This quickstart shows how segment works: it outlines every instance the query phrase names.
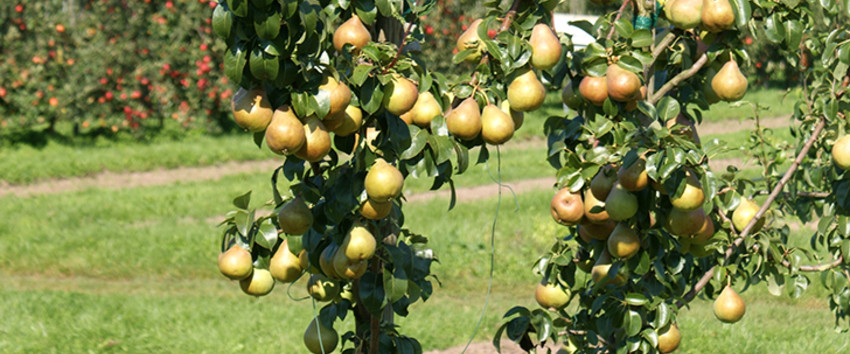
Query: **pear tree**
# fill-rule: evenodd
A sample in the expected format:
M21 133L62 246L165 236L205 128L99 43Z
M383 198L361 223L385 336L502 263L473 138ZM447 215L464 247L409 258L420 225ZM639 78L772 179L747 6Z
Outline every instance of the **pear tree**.
M553 11L560 1L484 1L485 14L458 36L453 63L466 66L469 72L451 76L432 70L421 54L429 49L420 21L435 12L437 1L375 0L223 0L217 4L211 20L214 31L225 44L224 74L239 87L232 106L235 121L252 135L255 143L282 156L280 167L271 172L268 210L249 209L251 191L232 200L235 208L222 223L220 268L225 277L240 281L244 292L259 297L305 276L312 300L318 302L317 316L305 320L304 344L310 352L422 353L422 345L392 321L395 316L409 316L411 304L429 299L434 289L429 238L405 226L403 183L410 178L430 178L433 190L447 185L455 202L453 177L490 158L490 151L510 140L526 114L537 114L548 92L559 92L569 112L546 119L547 158L558 176L550 203L553 219L564 227L555 244L533 264L541 282L529 286L542 308L510 308L494 339L495 347L505 335L527 350L553 343L577 351L674 351L687 336L676 324L678 310L699 295L714 299L717 319L732 323L745 316L745 305L736 291L764 281L772 293L798 295L811 283L808 272L819 272L838 324L846 327L850 300L850 276L845 260L850 252L850 183L844 172L850 161L850 144L845 140L850 33L848 2L776 2L737 0L628 0L595 22L573 23L597 40L579 49L568 35L552 32ZM759 103L752 103L754 128L747 147L762 175L753 179L732 166L714 171L708 163L729 149L716 140L701 140L697 130L703 113L719 100L747 104L748 81L739 69L750 61L741 39L760 32L792 59L805 53L816 59L800 66L804 92L790 121L797 145L792 149L771 138L759 123ZM789 248L790 222L818 221L810 250ZM348 314L354 316L354 328L340 328Z

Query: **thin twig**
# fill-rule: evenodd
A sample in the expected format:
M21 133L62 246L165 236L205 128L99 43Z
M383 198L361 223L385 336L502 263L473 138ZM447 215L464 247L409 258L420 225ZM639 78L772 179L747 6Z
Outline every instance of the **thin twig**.
M649 103L654 104L658 102L664 95L680 83L696 74L707 62L708 58L706 54L702 54L696 62L688 69L678 74L665 84L653 95L649 101Z
M513 19L516 15L519 4L521 0L514 0L513 4L503 19L502 24L500 27L499 32L504 31L508 29Z
M724 263L728 262L737 247L741 245L752 230L759 219L763 217L767 210L781 192L784 187L790 180L797 169L804 159L825 126L826 120L821 116L818 124L793 162L780 181L773 189L771 193L758 211L740 233L737 239L725 250ZM684 295L682 301L677 303L677 307L681 308L695 297L708 283L712 277L718 265L715 265L705 273L689 292ZM721 217L725 217L721 212Z
M606 38L606 40L611 40L615 31L616 26L615 25L616 22L620 19L622 14L627 6L630 2L630 0L625 0L617 12L617 14L612 23L611 28Z
M399 46L396 55L390 63L383 70L382 74L386 74L389 69L393 67L401 56L403 50L406 45L407 38L411 29L413 22L409 22L405 30L403 35L402 42Z

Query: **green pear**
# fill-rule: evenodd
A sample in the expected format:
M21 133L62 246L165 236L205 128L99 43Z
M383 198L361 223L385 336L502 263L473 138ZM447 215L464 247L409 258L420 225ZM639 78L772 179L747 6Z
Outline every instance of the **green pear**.
M364 181L364 186L368 197L376 202L381 203L390 202L399 196L403 188L404 178L401 172L394 166L379 158L374 163L367 174Z
M549 26L539 23L533 27L531 36L529 42L532 48L532 52L530 60L533 67L542 70L547 70L555 66L560 60L562 52L561 44Z
M277 280L284 283L290 283L296 280L300 276L304 269L300 258L292 252L288 246L288 240L284 239L283 243L279 247L271 259L269 265L269 270L272 276Z
M664 13L669 22L679 29L690 29L698 26L701 22L702 14L703 0L670 0L664 6Z
M442 108L431 92L427 91L419 94L417 99L414 105L408 113L411 115L411 121L418 126L424 128L430 127L431 121L436 117L442 115Z
M384 108L389 112L395 115L399 116L411 110L418 98L418 89L411 81L401 76L396 74L390 83L385 89L382 103Z
M481 113L481 125L482 123L481 134L483 140L487 143L495 145L500 145L508 141L513 135L515 128L514 122L512 118L498 107L492 104L488 104Z
M591 278L596 283L605 282L601 285L613 284L619 286L625 284L625 277L621 274L617 274L608 279L611 266L612 266L612 261L607 249L600 254L600 255L593 267L591 271Z
M272 291L275 282L269 270L263 269L255 268L250 276L244 279L240 280L240 286L244 293L254 296L262 296L266 295Z
M629 258L636 254L640 248L640 240L638 236L627 223L619 222L607 240L607 250L611 256L624 259Z
M337 136L347 136L358 131L362 124L363 119L362 110L358 107L350 105L346 107L343 113L339 115L340 119L339 125L331 129Z
M227 277L234 280L241 280L250 276L253 269L253 262L251 253L238 245L234 245L225 252L220 255L218 259L218 266L221 273Z
M482 23L482 19L475 19L469 26L457 39L456 48L459 52L468 49L474 49L474 52L468 55L464 60L470 63L476 63L480 61L483 55L484 45L478 35L478 26Z
M680 343L681 339L681 334L676 323L670 323L670 324L658 331L658 342L657 347L659 352L664 353L669 353L675 351L678 347Z
M321 274L314 274L310 276L307 285L307 291L316 301L325 302L333 300L340 292L340 288L339 283L333 281Z
M748 199L741 199L740 203L733 213L732 218L732 222L736 230L740 232L747 226L761 207L753 201ZM766 220L762 217L756 223L750 231L750 234L755 234L762 228Z
M701 184L693 172L689 170L686 173L686 178L685 187L680 195L671 197L671 202L673 207L684 211L691 211L702 207L705 197Z
M597 224L606 223L610 220L610 216L606 209L605 202L596 198L590 189L584 191L584 216L589 222Z
M303 235L312 227L313 217L312 213L304 201L302 197L296 197L283 205L278 214L278 222L283 232L292 235Z
M550 284L542 280L537 286L535 290L535 299L542 308L547 309L561 309L568 303L570 296L570 290L559 285L560 284L554 283Z
M446 123L448 131L454 136L462 140L473 140L480 134L482 127L481 115L477 101L472 97L468 97L457 106L446 114Z
M731 287L727 285L715 300L713 307L715 316L721 321L725 323L734 323L740 320L744 316L746 309L745 303L742 299Z
M846 135L837 139L833 145L831 151L832 156L834 165L843 170L850 170L850 135Z
M370 259L375 253L376 249L376 240L372 233L368 231L364 224L355 223L345 237L338 252L342 251L349 260L358 261Z
M623 186L623 188L629 191L640 191L647 187L649 179L646 169L646 159L643 155L628 166L621 166L618 172L618 183Z
M746 93L748 85L747 78L741 72L737 63L733 60L729 60L715 75L711 81L711 85L712 89L719 99L729 102L739 101Z
M704 225L706 216L703 209L699 208L691 211L687 211L675 208L672 208L668 216L666 225L669 232L680 237L691 236L698 232L703 225Z
M605 200L614 184L617 180L616 170L614 165L604 165L597 173L591 181L590 185L590 189L594 197L600 200Z
M510 116L513 121L514 125L514 131L519 130L522 125L524 121L524 113L519 111L514 110L512 109L508 100L503 100L500 105L501 110Z
M328 328L319 322L318 317L315 317L310 323L305 332L303 338L304 344L310 352L315 354L332 353L338 343L339 337L336 331L332 328Z
M619 221L627 220L635 215L638 209L638 201L635 195L623 188L621 184L619 182L615 183L605 201L605 209L612 220Z
M546 91L544 87L537 77L533 70L529 69L523 69L510 83L507 90L507 96L511 106L515 110L524 112L533 111L541 107L545 99Z

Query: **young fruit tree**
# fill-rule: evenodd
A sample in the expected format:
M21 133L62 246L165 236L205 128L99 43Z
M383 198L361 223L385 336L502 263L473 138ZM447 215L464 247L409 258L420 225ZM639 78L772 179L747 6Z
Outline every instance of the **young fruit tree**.
M405 227L403 186L406 178L431 178L433 190L448 184L455 202L453 176L489 159L523 122L523 114L540 109L547 92L558 90L574 114L550 117L545 124L550 164L557 169L557 193L551 202L553 219L567 228L554 246L535 263L543 279L533 292L543 309L511 308L493 343L506 335L527 350L549 342L580 351L673 351L683 336L676 326L676 311L700 293L715 299L715 315L724 322L736 322L746 310L735 290L764 280L773 292L799 294L810 282L805 272L817 271L833 294L829 300L838 321L845 321L850 302L845 256L850 250L849 198L842 168L850 165L850 145L837 137L844 135L847 75L850 52L847 3L785 3L733 0L674 0L664 3L629 0L594 23L574 23L598 39L583 49L575 48L569 36L554 34L551 13L559 1L488 1L485 16L472 22L458 38L453 62L470 69L463 75L447 75L431 70L421 54L430 49L420 22L434 12L437 1L226 0L217 4L212 17L213 30L227 45L223 68L228 78L240 86L231 103L235 122L284 159L271 175L272 213L258 216L250 206L250 192L235 198L221 238L220 271L250 295L263 296L272 291L276 283L289 283L308 276L307 291L321 306L314 318L304 319L304 344L310 352L422 352L421 344L392 322L395 315L407 316L410 305L432 295L432 255L427 237ZM756 124L749 151L762 168L761 178L747 179L732 167L714 173L707 162L727 149L716 141L700 141L696 127L713 102L743 100L748 84L738 65L749 61L740 39L758 27L791 58L809 52L814 59L801 69L806 98L796 105L792 127L799 142L791 165L783 164L786 148L766 138L762 127ZM812 251L787 247L788 222L821 220L811 242L814 250L826 250L830 259L817 259ZM354 329L339 328L350 312L354 317ZM807 258L822 265L804 265Z

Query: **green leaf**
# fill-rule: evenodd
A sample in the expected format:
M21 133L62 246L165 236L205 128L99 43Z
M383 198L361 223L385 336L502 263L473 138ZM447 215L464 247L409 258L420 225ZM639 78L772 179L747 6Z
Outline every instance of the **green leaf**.
M616 22L614 24L615 28L618 35L624 38L629 38L632 36L634 29L630 21L625 18L621 18Z
M632 310L626 310L624 318L624 324L627 336L634 336L640 333L643 324L642 319L639 312Z
M257 235L261 237L255 238L256 243L265 248L271 251L278 239L278 231L276 227L272 222L272 218L268 218L263 221L260 225Z
M749 0L730 0L730 4L732 8L735 15L735 23L737 28L741 30L745 29L748 21L750 20L752 15L752 11L750 5Z
M399 159L405 160L409 159L419 154L424 148L430 135L427 130L423 129L411 124L412 125L408 125L410 132L411 141L410 146L399 155Z
M271 81L276 79L279 72L280 64L277 57L268 54L260 47L255 47L252 51L249 60L249 68L252 76L258 79Z
M799 21L789 20L784 23L787 35L786 38L786 45L790 48L795 48L799 47L803 34L803 25Z
M378 12L377 8L372 0L354 0L355 10L358 16L364 24L368 26L373 24Z
M228 0L228 4L234 15L241 17L246 17L248 13L248 6L249 8L248 0Z
M224 58L225 74L230 80L236 83L240 83L242 80L243 73L247 60L248 50L245 42L237 42L225 52Z
M243 237L248 237L253 224L253 216L254 212L252 210L250 213L246 210L238 210L234 218L235 223L238 231Z
M647 298L643 295L639 293L628 293L630 294L626 294L625 302L629 305L634 306L643 306L647 304L649 302Z
M450 159L452 155L454 147L450 140L453 140L449 137L436 135L430 135L427 140L431 148L435 155L435 159L434 162L438 165Z
M276 38L280 32L281 22L281 15L276 11L253 11L254 27L255 31L258 37L264 40L272 40Z
M666 96L659 100L656 106L658 116L661 120L666 121L676 118L680 112L680 104L674 97Z
M390 303L393 303L405 296L408 286L408 278L403 268L397 266L393 272L386 270L383 273L383 280L384 290Z
M653 38L650 30L646 29L638 29L633 32L631 36L632 44L633 47L647 47L653 44Z
M219 3L216 7L213 13L211 23L213 30L220 38L227 39L230 35L232 30L234 15L227 7L227 5L223 3Z
M258 148L262 149L262 143L264 140L265 135L265 131L258 131L260 132L255 132L253 135L253 140L255 144Z
M370 72L375 68L374 65L362 64L355 68L351 77L351 83L356 86L361 86L369 76Z
M371 272L366 272L360 279L359 297L366 308L372 315L380 316L381 310L384 304L385 296L383 285L384 284L383 279L379 279L375 273Z
M662 328L667 325L670 320L670 308L666 302L661 302L656 309L655 318L653 322L653 326L657 329Z
M248 192L233 199L233 205L238 208L241 209L246 209L248 208L252 191L248 191Z

